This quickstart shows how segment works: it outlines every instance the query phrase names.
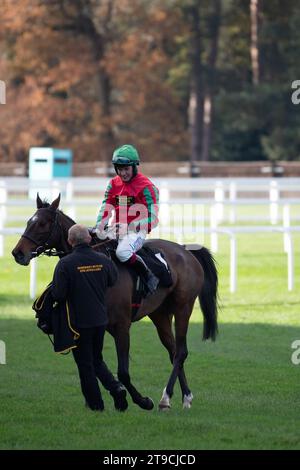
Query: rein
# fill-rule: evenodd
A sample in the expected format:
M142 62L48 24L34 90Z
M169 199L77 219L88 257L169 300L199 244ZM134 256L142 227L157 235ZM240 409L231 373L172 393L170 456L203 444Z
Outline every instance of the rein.
M96 244L92 245L91 246L92 249L95 249L102 246L107 244L111 242L111 239L107 239L107 240L100 242Z

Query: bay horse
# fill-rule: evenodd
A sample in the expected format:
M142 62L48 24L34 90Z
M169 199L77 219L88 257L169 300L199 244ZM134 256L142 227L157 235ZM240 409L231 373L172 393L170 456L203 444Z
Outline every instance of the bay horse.
M198 297L204 318L203 329L203 339L215 339L218 330L217 319L218 304L217 299L218 276L216 267L213 257L207 248L196 245L192 247L182 245L166 240L155 239L146 241L146 246L155 248L162 252L169 266L172 277L172 285L167 288L159 287L155 293L143 299L134 319L136 321L148 315L156 328L161 342L167 350L173 367L159 404L159 409L163 410L171 408L171 399L177 377L181 386L183 408L191 408L193 396L187 382L184 369L184 363L188 355L187 342L187 333L190 318L196 298ZM59 209L60 195L50 204L44 201L37 195L36 203L37 209L33 216L28 220L26 229L12 252L16 262L22 265L29 265L31 259L42 254L52 254L54 249L60 257L70 253L71 249L67 241L68 235L68 229L76 223ZM109 323L107 329L114 339L118 358L118 378L127 389L134 403L146 410L152 409L154 404L151 398L142 396L131 382L129 371L130 328L132 321L132 295L134 286L132 277L125 265L118 262L119 278L116 284L109 289L107 300ZM172 321L174 317L175 323L175 338L172 329ZM97 244L99 252L105 242Z

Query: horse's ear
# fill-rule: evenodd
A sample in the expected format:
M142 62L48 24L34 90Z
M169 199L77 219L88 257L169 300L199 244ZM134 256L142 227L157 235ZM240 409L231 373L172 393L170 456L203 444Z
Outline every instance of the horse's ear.
M53 210L57 210L59 206L61 194L59 194L59 195L51 204L49 208Z
M37 207L37 209L39 209L43 207L43 203L40 197L39 198L39 193L37 193L36 203Z

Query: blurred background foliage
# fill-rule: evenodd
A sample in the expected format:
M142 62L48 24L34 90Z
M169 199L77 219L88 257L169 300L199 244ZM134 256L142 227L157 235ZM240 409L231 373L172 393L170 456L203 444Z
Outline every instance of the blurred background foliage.
M6 83L6 105L0 107L0 161L26 161L30 146L72 147L76 161L109 160L113 147L125 142L133 143L139 148L145 161L178 160L205 161L300 160L300 108L291 103L291 83L300 78L299 46L300 42L300 3L296 0L151 0L1 0L0 37L0 79Z

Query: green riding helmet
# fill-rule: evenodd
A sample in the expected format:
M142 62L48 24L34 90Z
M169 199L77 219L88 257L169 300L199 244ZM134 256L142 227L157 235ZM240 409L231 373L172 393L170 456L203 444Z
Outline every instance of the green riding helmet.
M134 146L126 144L118 148L114 151L112 159L112 163L115 165L122 165L126 166L130 165L134 166L139 165L140 161L139 155L138 152Z
M114 164L115 171L118 176L118 166L132 166L133 168L133 177L137 175L137 165L139 165L140 161L138 152L135 147L131 145L125 144L114 151L112 159L112 163Z

